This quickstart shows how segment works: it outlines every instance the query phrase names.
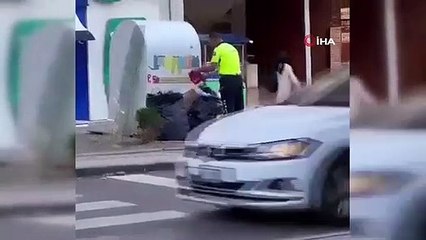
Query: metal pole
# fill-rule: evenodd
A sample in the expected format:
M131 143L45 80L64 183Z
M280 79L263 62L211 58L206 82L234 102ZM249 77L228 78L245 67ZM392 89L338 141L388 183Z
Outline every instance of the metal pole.
M207 62L207 46L205 45L203 46L204 58L204 62L201 64L206 64Z
M169 16L169 20L172 21L172 0L168 0L168 8L169 12L168 10Z
M399 78L398 61L397 44L396 27L395 4L395 0L384 0L385 23L386 45L387 59L386 57L387 65L387 76L388 98L389 104L393 105L399 103L399 95L400 87Z
M312 64L311 51L311 47L307 46L305 46L305 52L306 80L306 84L308 85L312 85ZM305 36L311 35L310 34L310 0L304 0L304 18L305 32Z

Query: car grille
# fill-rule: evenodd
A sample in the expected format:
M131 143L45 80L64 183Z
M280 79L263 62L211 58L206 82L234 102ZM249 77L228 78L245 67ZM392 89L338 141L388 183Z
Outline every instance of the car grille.
M193 189L200 190L213 190L220 191L233 192L238 190L242 188L244 184L245 183L226 183L228 182L213 183L198 181L191 181L191 183L190 184Z
M248 159L251 154L256 152L257 148L253 147L241 148L222 148L206 146L201 146L203 147L187 147L185 150L185 155L188 157L208 157L217 160L222 160L227 158L242 159Z

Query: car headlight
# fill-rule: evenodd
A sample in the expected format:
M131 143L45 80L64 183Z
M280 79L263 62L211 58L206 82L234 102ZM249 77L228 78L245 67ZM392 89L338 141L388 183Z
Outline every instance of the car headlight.
M262 144L258 147L255 153L251 156L256 159L266 159L271 160L275 159L279 160L288 159L305 158L312 154L321 144L321 142L312 139L306 138L301 139L295 139L277 142L272 143Z
M184 153L184 157L190 158L209 157L219 159L223 159L227 158L231 159L252 160L281 160L302 158L307 157L315 151L321 144L321 142L311 139L305 138L296 139L260 144L256 144L245 147L224 147L214 148L203 146L192 145L188 144L185 148Z
M351 197L360 197L381 195L392 194L396 193L402 189L406 185L411 182L414 177L411 174L398 172L355 172L351 174L350 181L350 191Z

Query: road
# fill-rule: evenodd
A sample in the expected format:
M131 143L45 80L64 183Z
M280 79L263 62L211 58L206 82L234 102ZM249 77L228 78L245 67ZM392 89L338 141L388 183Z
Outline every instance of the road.
M70 240L75 239L74 218L74 213L69 212L61 213L45 213L28 214L9 216L2 216L0 219L0 231L2 239L15 240L22 240L26 239L39 240L55 240L59 239L64 240Z
M76 237L81 240L113 240L117 239L128 240L139 240L143 239L152 240L215 240L219 239L226 240L242 239L249 240L293 240L311 239L318 236L346 232L348 229L328 226L312 214L304 213L231 213L227 211L219 211L213 207L201 204L185 202L175 198L175 185L173 171L160 171L152 173L104 178L82 178L77 180ZM344 235L332 238L325 236L321 239L345 240Z

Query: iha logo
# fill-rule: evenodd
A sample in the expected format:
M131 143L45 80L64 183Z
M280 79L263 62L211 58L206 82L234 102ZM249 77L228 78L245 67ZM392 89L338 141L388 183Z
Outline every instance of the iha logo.
M323 46L336 45L335 41L331 38L322 38L317 36L307 35L306 37L305 35L304 42L305 46L310 47L319 46Z

